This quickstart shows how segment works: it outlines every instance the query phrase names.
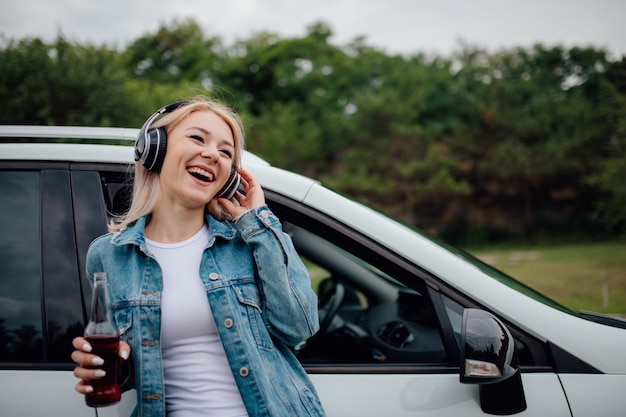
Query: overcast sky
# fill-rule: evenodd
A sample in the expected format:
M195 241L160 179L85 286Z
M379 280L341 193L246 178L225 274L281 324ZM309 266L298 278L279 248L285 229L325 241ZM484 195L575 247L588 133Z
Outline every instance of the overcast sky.
M155 32L161 24L170 24L174 18L192 17L203 29L206 36L219 36L227 46L236 40L245 39L260 31L271 31L283 37L304 36L308 25L321 20L328 24L334 33L330 42L337 46L345 45L358 36L365 36L366 44L384 49L388 53L412 53L423 52L447 55L460 47L459 40L491 50L542 43L546 46L591 46L605 48L616 57L626 54L626 0L320 0L312 1L290 0L110 0L104 1L82 0L0 0L0 32L7 38L39 37L50 42L59 32L72 41L123 47L144 34Z

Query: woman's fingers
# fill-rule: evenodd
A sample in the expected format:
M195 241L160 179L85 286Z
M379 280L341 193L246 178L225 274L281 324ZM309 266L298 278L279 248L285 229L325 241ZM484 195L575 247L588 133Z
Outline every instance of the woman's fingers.
M71 354L71 359L79 365L74 369L73 374L79 380L74 389L81 394L87 394L94 391L89 381L103 377L107 374L104 370L99 368L104 362L102 358L89 352L93 350L87 340L81 337L77 337L71 342L75 350ZM130 347L127 342L121 341L120 346L119 355L123 360L127 360L130 355Z
M72 340L72 344L75 349L80 350L86 352L91 352L92 348L90 344L88 342L84 337L77 337Z
M76 391L81 394L88 394L92 392L93 392L93 388L87 381L81 380L76 384L75 389Z
M120 341L119 350L119 355L123 360L127 360L130 356L131 349L127 342L123 341Z
M71 353L71 359L76 363L81 366L87 366L94 367L100 366L104 363L103 359L96 355L87 352L92 349L88 349L87 351L81 350L76 350Z
M79 366L74 369L74 376L84 381L87 381L104 377L106 373L103 369L95 368L88 368L83 366Z

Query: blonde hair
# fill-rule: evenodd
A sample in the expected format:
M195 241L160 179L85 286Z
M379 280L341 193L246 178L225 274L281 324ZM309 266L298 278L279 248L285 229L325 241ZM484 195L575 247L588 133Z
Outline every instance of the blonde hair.
M238 114L228 107L221 103L205 97L196 97L189 100L172 112L166 114L151 125L151 127L160 127L165 128L167 135L190 114L197 111L209 111L214 113L227 123L233 134L235 150L233 157L233 166L240 166L245 141L243 124ZM135 162L134 169L134 179L131 204L127 212L121 216L113 217L108 226L109 231L115 232L133 223L141 217L151 213L160 199L159 172L150 171L139 162ZM208 211L217 219L221 221L232 219L230 215L218 202L215 197L207 205Z

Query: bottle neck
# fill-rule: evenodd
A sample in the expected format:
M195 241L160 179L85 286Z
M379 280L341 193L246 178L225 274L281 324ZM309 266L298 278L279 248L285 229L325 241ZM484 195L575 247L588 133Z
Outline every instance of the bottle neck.
M112 307L110 302L107 277L105 273L97 273L94 277L92 300L89 321L85 330L85 335L119 335L118 330L113 318Z

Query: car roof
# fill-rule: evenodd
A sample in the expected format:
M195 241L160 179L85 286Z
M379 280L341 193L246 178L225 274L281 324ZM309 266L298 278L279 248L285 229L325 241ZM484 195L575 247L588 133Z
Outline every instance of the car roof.
M138 135L140 129L112 127L56 126L1 125L0 130L0 138L17 139L16 143L0 143L2 159L59 160L81 162L94 162L133 163L133 150L132 146ZM269 165L265 160L245 150L242 158L248 163L262 164ZM51 142L26 143L27 139L49 139ZM59 139L70 140L79 140L81 143L66 143L52 142ZM32 147L37 147L40 149L35 151ZM89 142L89 146L84 145Z
M114 127L53 126L0 125L0 158L4 160L25 161L57 161L128 164L134 163L133 145L141 129ZM242 156L243 167L266 179L267 189L278 191L295 200L302 202L311 186L318 181L276 168L269 170L260 168L271 166L267 161L244 149ZM280 176L280 191L271 185L277 183L274 178ZM58 142L59 138L68 142Z

